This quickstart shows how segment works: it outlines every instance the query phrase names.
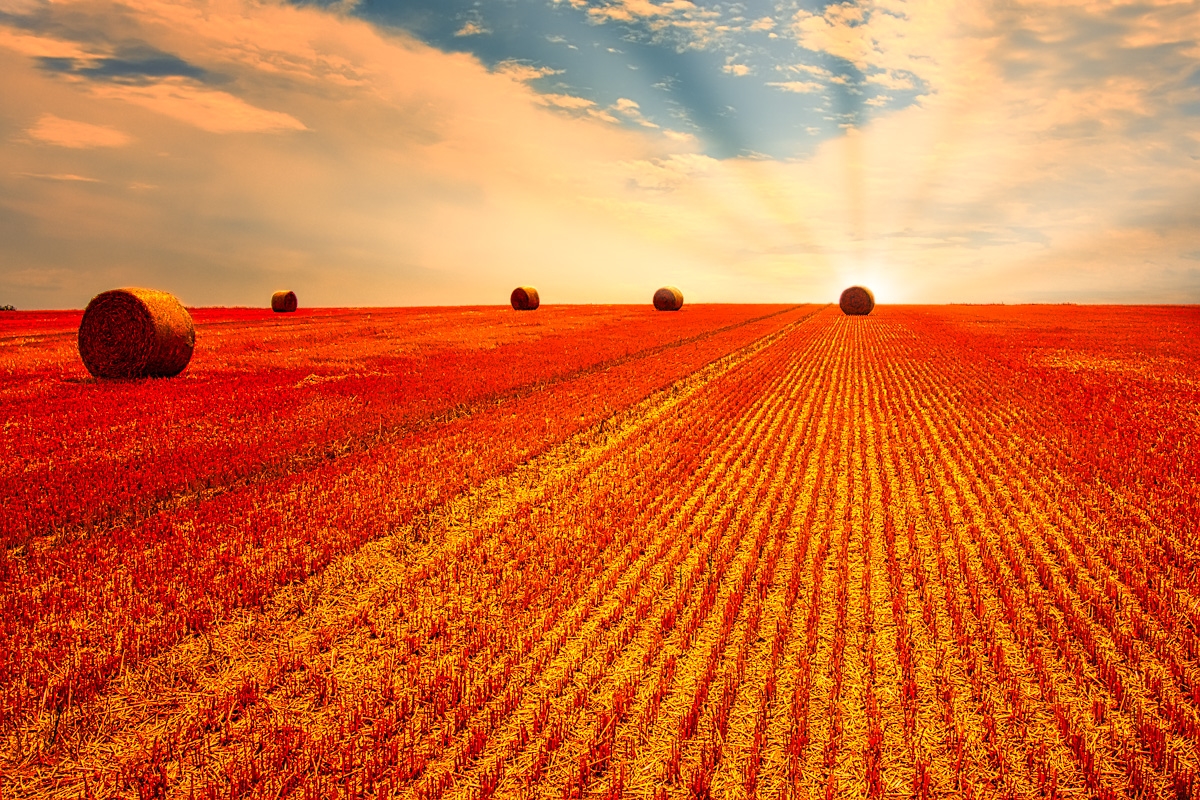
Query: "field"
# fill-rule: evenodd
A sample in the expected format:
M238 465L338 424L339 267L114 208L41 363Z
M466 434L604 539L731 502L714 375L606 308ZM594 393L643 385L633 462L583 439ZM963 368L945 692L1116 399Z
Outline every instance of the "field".
M287 315L247 309L196 309L197 352L178 379L96 383L74 349L79 312L0 312L0 798L378 798L1186 798L1200 795L1200 315L1197 307L879 307L868 317L846 317L834 306L686 306L677 314L630 307L309 310Z

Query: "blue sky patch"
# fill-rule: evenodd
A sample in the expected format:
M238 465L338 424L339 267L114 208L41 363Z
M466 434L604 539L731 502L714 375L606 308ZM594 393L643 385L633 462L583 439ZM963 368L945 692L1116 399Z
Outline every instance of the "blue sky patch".
M143 46L120 49L116 56L91 59L44 57L38 59L40 67L46 71L71 74L93 80L135 84L156 82L164 78L175 77L184 77L207 82L219 82L217 76L174 55Z
M759 1L740 3L700 2L650 17L625 16L617 5L546 0L363 0L354 13L381 27L399 28L444 51L471 53L492 69L511 62L554 71L530 83L538 92L574 95L591 100L600 111L636 103L636 113L612 114L629 126L650 124L695 135L706 154L718 158L759 155L785 159L807 156L820 141L839 134L846 126L861 126L874 115L910 105L924 88L914 75L904 76L913 87L889 88L867 80L868 76L846 60L800 47L787 27L800 7L821 14L827 3L794 4L781 13L777 4Z

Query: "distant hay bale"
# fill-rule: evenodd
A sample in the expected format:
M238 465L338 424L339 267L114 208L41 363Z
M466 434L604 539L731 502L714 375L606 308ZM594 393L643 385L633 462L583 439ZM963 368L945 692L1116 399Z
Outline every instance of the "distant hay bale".
M283 313L287 313L296 312L298 305L296 296L293 291L278 291L272 294L271 307L274 312Z
M840 296L839 305L842 311L848 315L869 315L873 309L875 304L873 293L868 289L860 286L853 286L844 290Z
M655 308L660 311L676 311L680 310L683 304L683 296L681 291L677 288L670 286L659 288L655 293L653 299L653 303Z
M195 330L191 316L178 299L169 293L150 289L127 288L103 292L92 299L85 310L78 333L78 348L85 366L92 375L98 378L172 377L180 373L188 365L194 348Z
M540 304L539 294L536 288L529 286L519 286L512 291L510 301L513 309L518 310L536 310Z

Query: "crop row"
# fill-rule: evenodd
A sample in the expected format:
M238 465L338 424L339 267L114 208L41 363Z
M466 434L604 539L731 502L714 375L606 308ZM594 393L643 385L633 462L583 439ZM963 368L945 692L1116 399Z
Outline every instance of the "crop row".
M650 704L642 708L625 681L647 669L645 657L659 655L664 638L684 637L715 608L708 576L728 569L738 545L733 515L724 509L725 489L759 426L742 428L733 424L753 394L704 393L716 405L703 411L710 424L700 429L690 423L695 409L685 408L627 440L613 456L623 468L604 482L583 476L591 492L556 488L547 494L561 499L543 519L544 526L529 526L524 518L513 519L505 528L514 543L553 550L561 562L549 552L519 562L462 551L468 567L453 576L445 597L471 596L470 586L488 574L502 573L515 584L513 594L489 593L488 614L471 617L473 624L491 623L486 640L502 643L501 631L540 609L526 605L526 597L559 596L577 611L561 623L562 610L530 621L535 651L513 666L517 696L494 700L495 693L466 691L458 700L455 725L448 731L428 719L428 708L409 722L418 735L398 735L416 754L400 761L411 766L379 776L426 797L440 796L469 765L478 768L480 788L490 786L501 794L523 784L551 781L570 794L605 776L614 746L607 737L619 719L647 728L654 725L664 691L639 680ZM498 660L525 656L500 644L469 664L487 674L499 670ZM675 581L675 603L656 603L667 579ZM369 749L373 744L348 737L332 750ZM350 692L348 702L364 702L377 714L379 699ZM322 758L332 774L325 779L335 786L343 776L337 764ZM654 671L661 677L676 675L679 658ZM570 523L578 518L595 521L581 531ZM522 564L548 565L533 576ZM466 621L459 617L446 623L452 632ZM679 443L679 450L658 446L663 440ZM694 493L677 493L679 485L695 487ZM591 712L598 716L590 725L581 719ZM573 560L587 555L586 570ZM468 673L467 685L483 682ZM576 514L568 509L576 503L584 507ZM676 498L664 506L655 498ZM625 557L612 558L612 548Z
M622 586L589 574L565 581L572 595L580 585L594 587L578 601L595 617L593 591L608 592L611 611L558 637L542 632L557 660L534 662L533 697L520 699L531 679L521 666L502 660L508 644L481 654L484 673L463 674L446 701L425 709L419 700L401 703L410 720L455 715L453 726L417 725L417 734L397 733L396 761L366 763L379 745L360 730L314 745L318 755L299 760L324 765L326 788L346 787L344 765L328 754L356 752L352 794L385 788L431 796L477 784L480 793L512 793L522 786L561 785L566 795L619 790L649 772L661 786L703 793L720 777L733 707L747 689L741 681L758 648L764 608L792 607L798 599L807 538L789 516L792 503L806 503L801 519L811 522L818 512L813 495L787 479L797 470L822 472L824 438L794 435L811 427L823 428L828 395L811 389L827 386L835 361L798 356L794 346L783 360L763 355L745 369L703 394L709 405L741 397L742 418L711 409L683 409L669 420L685 457L708 452L689 422L699 414L712 423L704 429L739 433L713 452L702 470L670 449L652 448L606 492L547 492L551 496L647 515L683 501L685 527L660 529L652 560L635 569L619 559L613 568L635 574ZM329 719L380 719L391 706L368 689L374 682L366 677L353 686L342 684L343 703L321 714ZM453 646L459 626L495 620L496 627L478 640L503 642L502 625L521 612L494 595L503 610L483 615L480 607L429 629L433 641ZM635 491L617 501L613 494L673 455L682 473L697 476L678 493L674 477L642 503ZM512 567L503 558L471 559L474 547L460 553L469 566L450 572L446 599L473 597L477 576ZM252 781L265 773L237 759L213 789L219 795L235 785L262 795L279 791L278 783ZM579 548L578 538L565 543L554 522L580 518L556 501L541 520L553 526L547 540L556 547ZM610 519L591 535L602 540L602 530L644 537L655 531L636 516L628 522ZM271 724L281 729L329 730L317 724L270 716L245 725L252 731ZM772 648L779 663L788 639L782 618L767 619L776 634ZM791 370L783 397L761 382L810 361L809 371ZM532 598L555 593L524 570L518 573L521 582L535 581ZM663 592L657 576L676 576L666 604L654 602ZM786 581L776 578L779 561L791 564ZM687 534L673 558L674 530ZM489 687L484 676L502 673L505 681ZM466 668L460 651L442 658ZM638 451L632 438L621 444L625 454ZM548 573L566 577L573 571L555 566ZM660 441L665 431L654 430L646 441ZM680 570L684 553L692 567ZM848 556L848 536L840 549Z
M531 707L522 735L514 732L512 742L527 740L532 760L526 768L536 774L537 753L554 754L556 740L570 728L560 721L571 705L559 706L572 687L557 684L562 676L575 677L574 661L603 659L613 645L578 645L573 640L587 631L632 640L662 629L662 619L641 629L632 619L617 630L596 620L611 616L595 607L596 601L620 589L614 581L663 567L661 559L682 566L688 556L691 594L680 589L684 604L675 611L679 632L710 611L715 598L707 599L695 582L707 572L708 556L720 563L738 539L711 531L709 521L726 497L724 491L701 491L702 503L673 511L653 503L628 503L625 494L647 479L651 495L671 495L676 481L728 481L735 471L729 460L749 457L752 434L726 422L715 427L736 439L721 458L710 458L707 470L697 471L693 458L706 456L710 434L690 423L691 415L672 415L659 421L672 430L647 429L599 462L594 469L618 472L611 486L618 494L582 490L595 481L587 474L547 488L550 508L523 507L509 520L478 528L469 538L413 572L412 585L396 590L394 607L407 610L395 624L406 632L384 637L401 651L378 659L391 672L412 676L391 704L372 691L361 699L377 705L361 708L336 707L333 719L397 720L392 741L400 741L390 775L436 795L446 776L491 743L492 716L514 702ZM655 581L638 579L624 585L625 608L651 611ZM270 682L255 680L255 696L264 699L239 712L234 725L249 725L255 710L274 705ZM692 517L676 537L649 546L649 536L674 515ZM711 396L720 404L705 416L718 421L735 413L720 408L753 402L751 393L728 396L724 392ZM249 776L266 772L236 761L228 768L228 786L252 786ZM525 702L520 687L544 672L539 698ZM343 679L331 701L353 703L357 695ZM374 627L389 616L389 605L370 615ZM650 525L629 516L650 514L659 521ZM662 448L663 438L680 443L680 448ZM631 543L615 539L621 532L637 537ZM348 739L366 736L362 730L344 732ZM319 753L328 753L318 738L312 743ZM338 747L333 752L356 752L354 747ZM517 694L499 689L503 685L518 688ZM294 743L295 737L279 736L278 741Z
M0 446L0 497L22 512L0 519L0 542L9 548L46 535L130 525L192 493L210 494L250 482L260 482L418 433L441 421L471 413L482 405L505 402L672 348L707 339L782 311L781 307L697 307L680 316L625 309L606 313L557 310L519 321L497 310L467 311L391 310L250 322L233 313L199 323L197 356L185 376L171 381L97 382L85 378L72 338L49 336L24 343L0 342L0 367L10 376L0 393L6 430L16 430Z
M1200 540L1193 522L1200 508L1200 452L1195 446L1195 409L1200 400L1196 375L1200 367L1200 353L1193 330L1200 317L1192 307L1079 307L1065 313L1053 308L1001 309L948 308L933 314L925 311L919 324L1005 368L995 376L1018 385L1025 399L1020 411L1040 428L1051 430L1056 443L1055 468L1074 483L1109 486L1127 503L1154 517L1155 525L1176 539L1166 553L1177 567L1177 585L1197 597L1200 590L1189 578L1200 565ZM1129 523L1127 519L1113 519L1108 527L1120 529Z
M932 476L924 489L940 506L944 528L950 533L972 613L987 640L996 641L997 629L1009 628L1008 651L1024 652L1044 704L1050 708L1060 733L1074 755L1089 793L1118 796L1121 790L1102 780L1101 758L1123 763L1131 791L1138 795L1154 782L1166 787L1190 787L1194 782L1195 753L1189 747L1168 758L1160 704L1126 689L1160 668L1133 650L1133 631L1141 614L1129 591L1108 575L1084 574L1068 555L1068 540L1078 549L1095 536L1084 520L1059 513L1064 497L1052 489L1054 471L1030 456L1040 454L1027 440L1038 428L1013 426L1026 441L996 443L997 417L1005 415L996 398L996 370L973 376L963 360L954 375L909 373L910 380L942 383L950 376L959 395L927 417L941 426L927 432L926 450L937 444L943 455L932 460L950 464L952 472ZM1018 681L1004 663L1005 646L987 645L1014 719L1024 725ZM1122 724L1109 728L1109 744L1103 753L1092 752L1087 743L1097 719L1123 717ZM912 392L926 403L939 395L923 387ZM1094 581L1107 586L1111 597L1100 603ZM1097 681L1112 697L1102 701L1095 692ZM1021 397L1015 392L1006 399L1022 410ZM1162 775L1156 778L1145 765L1144 755ZM969 492L955 476L971 476ZM1121 730L1137 730L1132 738L1113 732ZM936 508L924 518L937 519ZM1119 622L1113 608L1123 611Z
M603 417L588 402L627 408L653 388L622 367L511 401L484 427L485 411L448 424L436 447L415 450L409 474L342 458L280 493L344 537L362 529L379 542L339 544L294 576L294 588L267 581L260 597L228 604L198 626L218 643L233 641L235 622L221 623L240 602L254 621L253 652L209 673L194 636L164 637L156 651L189 676L161 682L154 696L100 685L89 707L171 706L169 719L146 713L121 731L87 728L82 714L65 714L55 756L71 769L60 795L185 791L203 797L727 797L1190 797L1200 788L1195 580L1180 570L1196 553L1188 534L1112 473L1080 472L1069 447L1083 421L1046 414L1053 405L999 349L981 358L978 337L955 326L955 313L883 308L863 319L829 311L787 328L761 322L777 335L580 438L577 450L538 448L461 477L513 413L586 423ZM282 505L281 520L257 533L264 550L281 542L305 555L322 539L293 536L306 519ZM645 359L669 382L727 348L685 356L675 347ZM253 528L236 519L202 529L209 544ZM29 796L49 785L35 776L7 793ZM338 588L308 575L321 570L341 576ZM23 727L45 741L50 719ZM309 598L295 612L274 594ZM409 457L389 444L379 458ZM418 498L403 487L436 488Z
M227 617L234 608L259 607L279 587L314 574L339 555L416 519L471 486L499 474L705 364L802 316L800 311L758 321L656 353L652 369L634 359L599 373L589 372L546 391L519 396L357 454L155 514L144 522L100 535L80 535L7 559L0 631L0 673L6 719L17 723L32 712L62 733L73 724L88 724L87 703L117 671ZM513 436L514 426L522 420L546 421Z

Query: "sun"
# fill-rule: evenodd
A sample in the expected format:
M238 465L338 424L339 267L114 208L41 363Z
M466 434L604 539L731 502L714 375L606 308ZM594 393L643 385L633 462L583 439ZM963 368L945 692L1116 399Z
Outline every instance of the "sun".
M842 291L851 286L861 286L871 290L877 304L893 304L905 301L905 294L902 288L898 286L885 265L879 265L844 271L842 275L842 280L836 290L833 300L836 303Z

